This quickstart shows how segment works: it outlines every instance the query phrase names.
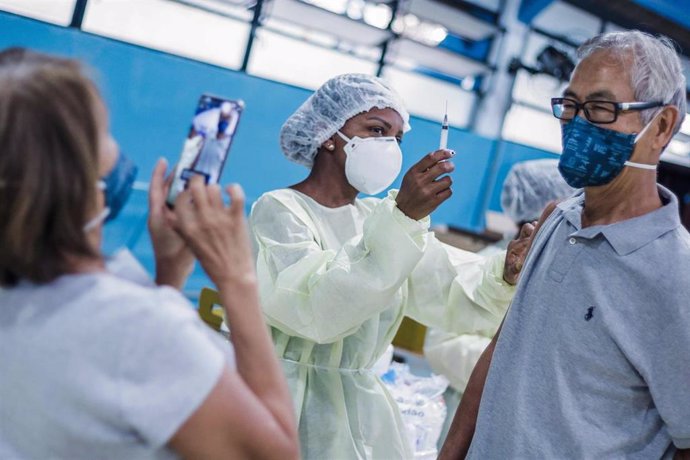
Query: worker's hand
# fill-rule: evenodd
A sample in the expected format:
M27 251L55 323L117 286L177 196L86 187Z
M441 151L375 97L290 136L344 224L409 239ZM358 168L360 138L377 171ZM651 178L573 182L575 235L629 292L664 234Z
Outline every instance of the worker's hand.
M193 268L194 262L194 257L190 249L185 242L169 223L166 216L171 213L165 202L172 180L172 174L166 181L165 177L167 166L166 160L161 158L156 165L151 180L149 190L149 206L148 227L153 247L156 265L156 282L160 285L169 285L181 289Z
M255 284L256 278L244 210L244 193L239 185L230 186L226 189L231 199L230 207L224 204L219 186L215 184L206 186L202 177L195 175L190 181L187 189L179 194L175 202L175 208L171 221L173 226L185 240L210 278L220 290L229 285L233 286Z
M524 224L521 228L517 238L509 243L505 261L503 278L507 282L512 285L516 284L526 258L530 250L534 240L540 228L546 220L556 208L557 202L551 201L544 209L538 221Z
M454 170L454 165L449 159L455 155L453 151L445 149L430 153L408 170L403 179L402 184L396 199L397 207L409 217L415 220L419 220L427 216L452 195L452 179L447 174Z
M532 239L535 232L536 221L524 224L521 228L517 237L508 244L504 267L503 277L506 282L512 285L516 284L531 244Z

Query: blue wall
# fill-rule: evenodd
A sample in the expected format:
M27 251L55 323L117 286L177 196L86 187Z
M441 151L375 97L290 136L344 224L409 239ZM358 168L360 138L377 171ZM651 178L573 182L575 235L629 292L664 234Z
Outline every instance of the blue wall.
M494 185L492 191L489 204L489 209L496 211L502 211L500 201L501 187L511 167L516 163L524 161L546 158L551 158L558 159L559 155L523 145L505 141L498 143L497 153L495 159L496 171L495 178L490 182Z
M19 46L78 58L90 65L111 114L111 130L122 148L140 167L139 180L147 181L158 157L166 156L171 164L176 161L198 97L205 92L246 100L246 109L221 181L242 183L250 203L266 191L286 186L299 181L307 175L307 169L284 160L278 145L278 135L282 123L311 93L306 90L148 49L6 13L0 12L0 47ZM544 152L508 143L499 143L453 127L449 134L449 147L455 149L454 195L432 215L433 222L481 232L484 225L484 212L488 205L498 210L495 188L514 161L548 155ZM152 251L145 231L146 215L146 192L136 190L120 218L106 227L107 251L119 246L129 246L149 269L153 268ZM411 124L413 128L404 138L404 171L437 146L439 134L439 123L413 117ZM209 280L197 269L185 290L192 298Z

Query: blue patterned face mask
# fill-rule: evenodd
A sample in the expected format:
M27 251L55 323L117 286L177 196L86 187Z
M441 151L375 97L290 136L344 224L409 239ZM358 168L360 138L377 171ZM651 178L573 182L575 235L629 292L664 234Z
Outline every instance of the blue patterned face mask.
M629 134L603 128L591 123L576 115L570 122L562 125L562 135L563 151L559 161L558 168L563 178L571 187L578 188L605 185L617 177L625 166L635 167L641 169L656 170L656 165L636 163L628 161L632 155L637 141L651 124L653 120L648 123L639 134Z
M106 218L106 222L115 219L127 201L131 193L133 184L137 174L138 169L132 161L120 152L116 163L113 168L103 180L105 184L105 206L109 209L109 213Z

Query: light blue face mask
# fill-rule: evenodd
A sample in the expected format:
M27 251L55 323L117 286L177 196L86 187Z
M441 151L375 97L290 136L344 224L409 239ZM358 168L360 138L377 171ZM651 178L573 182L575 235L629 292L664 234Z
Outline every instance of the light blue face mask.
M138 172L137 166L128 158L120 152L117 161L111 171L103 178L97 182L97 188L105 194L105 206L99 215L93 218L85 224L84 231L90 231L104 221L109 222L116 218L119 213L125 205L132 191L135 178Z
M105 184L105 205L110 211L105 220L107 222L115 219L126 203L132 191L133 185L138 172L138 168L130 159L120 152L116 163L113 168L103 180Z
M563 178L571 187L578 188L603 185L607 184L620 174L625 166L649 170L655 170L657 165L642 164L629 161L634 151L635 145L651 124L653 120L648 123L639 134L629 134L603 128L589 122L576 115L572 120L562 126L562 135L563 151L559 161L558 168Z

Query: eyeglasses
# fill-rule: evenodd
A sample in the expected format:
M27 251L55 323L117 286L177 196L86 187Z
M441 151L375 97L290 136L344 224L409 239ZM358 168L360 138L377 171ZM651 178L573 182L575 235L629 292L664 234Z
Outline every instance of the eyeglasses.
M604 124L613 123L617 120L619 113L629 111L638 111L665 105L662 101L648 102L631 102L623 103L608 101L591 100L581 103L569 98L552 98L551 103L553 115L558 119L567 121L571 120L582 110L587 120L594 123Z

